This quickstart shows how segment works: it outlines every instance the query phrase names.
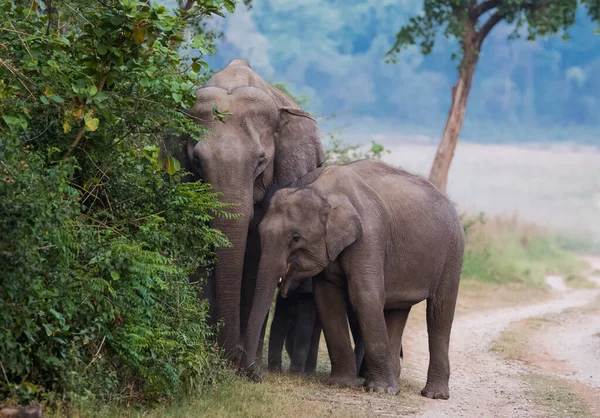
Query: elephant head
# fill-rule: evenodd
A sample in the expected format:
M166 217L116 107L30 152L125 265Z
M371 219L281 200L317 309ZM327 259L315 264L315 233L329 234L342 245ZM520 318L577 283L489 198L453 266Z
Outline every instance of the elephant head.
M285 297L303 278L316 276L326 268L346 248L362 236L363 225L358 213L347 197L339 194L322 192L314 183L315 178L326 177L327 168L314 171L291 187L280 189L269 199L268 208L259 227L262 250L256 285L244 345L245 351L241 366L247 374L256 378L255 370L252 366L254 360L250 354L255 352L264 318L267 314L276 288L280 282L280 293Z
M239 359L240 329L240 303L244 258L249 227L257 222L254 211L255 204L261 201L272 184L285 184L295 181L321 165L325 158L320 141L317 124L312 115L302 109L288 96L270 85L254 72L245 59L235 59L197 91L197 100L194 108L189 111L189 116L209 131L202 141L187 140L177 157L195 179L201 178L212 185L214 191L222 193L221 201L240 204L234 210L244 216L233 219L216 218L211 226L223 231L233 246L229 248L217 248L216 255L218 262L215 268L216 302L216 316L225 320L219 335L219 341L226 354L235 364Z

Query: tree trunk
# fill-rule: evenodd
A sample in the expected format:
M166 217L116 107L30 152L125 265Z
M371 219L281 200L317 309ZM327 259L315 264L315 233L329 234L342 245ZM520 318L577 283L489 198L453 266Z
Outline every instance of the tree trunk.
M453 155L463 123L466 110L467 102L479 54L480 47L472 41L467 33L464 40L464 54L459 71L459 78L457 83L452 89L452 102L447 120L437 152L430 173L429 180L442 191L446 189L448 174Z

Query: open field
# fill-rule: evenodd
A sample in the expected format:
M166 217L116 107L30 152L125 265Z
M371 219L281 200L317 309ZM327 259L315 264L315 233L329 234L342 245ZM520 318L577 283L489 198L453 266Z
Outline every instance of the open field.
M475 213L481 211L491 215L511 216L518 214L519 219L550 227L568 235L577 235L596 242L596 249L600 249L600 152L595 148L575 149L560 145L543 148L477 144L459 141L449 175L448 194L463 210ZM392 152L383 158L387 163L400 166L412 172L427 176L436 150L436 145L426 142L395 143L388 145L388 139L382 138L381 142ZM572 242L573 247L579 243Z

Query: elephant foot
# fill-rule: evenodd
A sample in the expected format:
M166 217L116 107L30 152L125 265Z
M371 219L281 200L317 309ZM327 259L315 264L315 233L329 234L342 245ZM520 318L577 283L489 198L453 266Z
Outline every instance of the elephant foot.
M357 387L358 385L356 378L352 377L336 375L330 375L326 382L329 385L335 387Z
M369 381L365 381L364 386L365 390L368 392L382 393L386 393L394 395L399 392L399 386L398 382L392 382L390 383L378 382L370 380Z
M423 390L421 391L421 395L427 398L434 399L440 399L445 400L449 399L449 389L447 384L427 384Z
M260 367L254 366L243 367L245 368L240 367L238 370L238 374L243 376L247 378L251 381L255 383L261 383L263 378L263 374L261 372Z
M269 372L276 373L280 373L282 372L282 368L281 364L269 364L268 369Z

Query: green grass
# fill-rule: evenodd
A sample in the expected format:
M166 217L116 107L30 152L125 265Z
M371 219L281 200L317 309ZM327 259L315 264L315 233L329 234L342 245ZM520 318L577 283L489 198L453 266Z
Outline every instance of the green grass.
M586 264L561 247L556 237L550 233L534 226L520 223L513 219L494 218L486 221L473 223L468 227L466 235L467 239L463 264L463 278L479 280L486 282L502 284L507 283L522 283L536 287L544 287L544 277L548 274L558 274L566 276L575 276Z

